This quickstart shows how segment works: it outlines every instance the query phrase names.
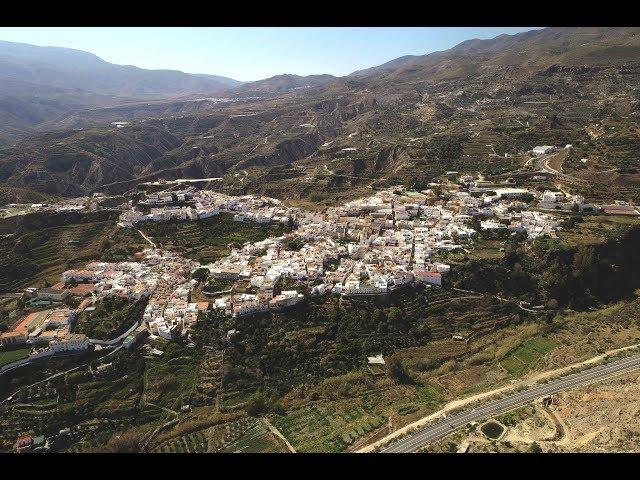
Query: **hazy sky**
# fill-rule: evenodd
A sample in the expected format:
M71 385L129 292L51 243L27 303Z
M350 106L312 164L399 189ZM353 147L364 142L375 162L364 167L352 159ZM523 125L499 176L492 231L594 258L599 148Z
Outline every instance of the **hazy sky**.
M104 27L78 28L0 28L0 39L46 46L60 46L88 51L111 63L131 65L152 69L174 69L192 73L203 73L221 75L244 81L256 80L284 73L304 75L326 73L341 76L356 70L374 66L404 55L420 55L449 48L465 40L475 38L488 39L503 33L511 34L532 29L515 27L423 28L386 27L380 28L367 27L341 28L318 27L312 28L271 27L267 28L134 28L128 27L108 28Z

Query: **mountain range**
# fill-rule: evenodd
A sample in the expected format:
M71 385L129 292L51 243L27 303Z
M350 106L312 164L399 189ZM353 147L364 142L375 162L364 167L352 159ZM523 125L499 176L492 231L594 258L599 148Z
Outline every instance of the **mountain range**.
M549 28L483 40L469 40L445 51L422 56L407 56L342 77L281 75L256 82L242 83L226 78L169 71L151 71L109 64L90 54L73 50L0 43L0 133L6 145L0 151L1 201L26 200L44 195L71 196L102 190L116 193L132 189L142 179L225 176L220 188L233 192L258 191L274 195L326 201L372 187L397 183L424 183L447 170L499 173L514 169L524 152L537 144L575 145L564 166L588 176L599 169L615 171L605 188L631 199L638 197L639 176L634 170L637 165L640 58L640 28L589 28ZM587 167L579 160L590 157Z
M117 105L143 99L158 99L194 95L212 94L240 85L239 81L215 75L191 74L170 70L147 70L133 66L113 65L88 52L66 48L33 46L26 44L0 41L0 121L5 138L13 138L61 115L80 109Z

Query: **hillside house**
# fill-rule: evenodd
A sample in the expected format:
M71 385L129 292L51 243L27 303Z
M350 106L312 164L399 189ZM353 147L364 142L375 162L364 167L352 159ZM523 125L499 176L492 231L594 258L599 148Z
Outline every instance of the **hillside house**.
M440 286L442 281L442 274L438 272L434 272L425 270L414 270L414 274L416 281L421 282L427 284L436 285Z

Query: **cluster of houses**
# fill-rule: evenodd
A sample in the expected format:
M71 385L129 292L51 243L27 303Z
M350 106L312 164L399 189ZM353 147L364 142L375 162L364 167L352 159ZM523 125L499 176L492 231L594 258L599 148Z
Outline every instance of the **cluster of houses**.
M136 261L111 263L105 262L92 262L81 270L68 270L62 274L64 282L89 282L94 284L97 298L112 295L117 295L137 300L144 298L148 299L142 319L151 333L169 339L174 338L183 332L189 326L197 321L198 312L208 308L208 302L198 304L190 301L191 286L190 273L197 264L173 252L150 248L136 254Z
M100 193L95 193L90 196L86 196L63 199L56 203L34 203L24 204L10 203L0 207L0 212L5 211L11 214L17 210L27 213L39 212L54 213L85 212L95 212L102 209L120 208L128 208L128 203L124 196L118 195L110 196Z
M56 308L56 309L32 312L19 320L12 330L3 333L0 337L0 343L4 346L29 345L29 346L46 345L46 349L40 349L39 354L46 353L47 347L52 353L72 351L85 350L89 348L89 340L85 335L72 333L72 328L77 317L76 311L68 308Z
M550 233L558 227L558 222L546 213L526 211L527 204L518 200L531 192L502 186L492 195L479 196L460 191L450 192L446 199L436 198L431 191L409 192L402 187L397 187L320 212L308 212L286 206L276 199L250 195L234 197L210 191L199 191L192 187L181 192L161 193L146 199L156 205L167 203L162 207L153 207L148 214L133 209L121 215L120 226L132 226L141 221L175 219L188 221L225 212L233 213L235 221L294 223L297 228L292 233L245 245L232 251L230 255L206 266L212 279L235 282L246 281L253 292L217 297L211 305L235 317L293 306L305 297L294 289L277 292L277 284L282 278L307 283L312 294L334 293L347 296L386 294L395 289L417 283L441 285L443 275L450 270L449 265L435 261L437 254L461 249L478 233L467 225L472 216L481 215L485 220L481 223L482 229L526 232L530 238ZM144 318L153 334L172 338L197 318L198 306L187 301L188 289L177 288L159 304L150 301ZM292 238L298 241L298 248L290 248ZM176 201L189 201L189 205L175 205ZM491 187L477 182L476 188Z
M304 294L279 284L288 280L305 283L312 295L331 293L347 296L387 294L393 290L414 284L440 285L450 266L437 260L442 254L463 249L477 234L469 221L479 215L481 229L525 233L529 239L548 234L559 228L558 220L546 213L528 210L526 201L532 193L509 185L489 185L480 180L468 182L468 191L453 187L443 195L435 195L431 189L422 192L408 191L399 186L318 213L285 206L277 199L250 195L235 197L190 187L181 192L161 193L146 197L147 204L154 205L147 214L134 208L121 213L120 226L131 227L143 220L194 220L224 212L232 213L236 221L292 223L297 228L288 234L244 245L214 263L202 266L173 252L150 248L136 254L135 262L91 262L83 268L64 271L60 283L37 292L38 300L63 301L70 294L92 295L77 310L81 310L108 294L148 300L142 322L151 334L170 339L185 333L198 317L198 313L209 308L209 302L192 302L190 273L201 266L209 269L211 279L232 282L245 281L248 287L242 294L217 295L211 306L234 317L290 307L304 300ZM71 333L76 312L61 308L50 311L42 318L42 312L31 313L11 331L2 334L1 343L46 343L56 351L89 347L88 338ZM558 204L567 200L563 193L546 191L540 198L541 204Z
M162 192L148 195L139 205L151 206L149 213L137 208L132 208L122 213L119 220L119 225L125 227L132 227L142 221L197 220L215 216L222 212L231 213L235 221L253 221L265 224L273 222L286 223L290 220L289 208L283 207L279 200L271 198L251 195L236 197L206 190L198 190L192 186L181 191L175 192Z
M14 451L19 453L26 452L40 452L45 451L49 448L48 443L44 436L41 435L34 437L25 434L23 435L19 435L16 440L13 447Z
M546 145L542 146L538 146L534 147L531 151L535 156L545 155L553 152L558 150L558 147ZM571 147L568 144L567 147Z
M208 308L209 302L194 303L190 301L191 286L190 273L197 264L175 253L156 249L146 249L136 254L136 262L91 262L81 269L73 269L63 272L60 283L45 289L31 289L33 294L43 294L47 298L65 299L73 292L91 293L91 298L87 298L75 309L60 306L54 309L35 311L20 319L11 330L0 335L0 345L11 347L22 345L38 347L31 354L39 356L61 352L87 350L92 343L85 335L73 333L73 327L80 311L92 311L94 303L108 296L115 295L135 300L148 299L143 316L144 324L151 333L169 339L175 338L197 320L198 313ZM138 336L140 332L136 329L131 338Z
M291 211L287 212L299 227L292 233L245 245L232 251L230 255L208 266L212 278L231 281L246 280L255 290L256 294L231 295L217 299L213 306L235 316L289 306L301 301L303 295L294 290L285 290L274 296L274 289L279 281L286 278L307 283L311 288L311 294L337 293L343 295L370 295L385 294L394 289L418 282L441 285L441 275L449 270L448 265L431 262L431 253L440 250L453 250L457 246L450 238L453 231L461 238L470 238L475 232L453 218L446 208L425 206L426 195L396 194L391 191L384 191L366 199L354 201L322 213ZM300 240L300 248L288 248L291 238ZM433 228L439 224L443 229Z
M450 272L450 266L435 260L438 254L462 249L477 233L467 222L477 214L489 219L480 224L487 229L497 228L526 232L531 239L551 232L559 226L554 218L544 213L526 211L526 203L515 200L528 190L505 189L497 195L478 197L465 192L451 191L446 199L439 199L430 192L409 192L400 186L321 212L288 211L288 215L295 221L297 229L291 233L248 244L232 251L230 255L208 266L212 278L230 281L246 281L254 288L255 294L230 295L217 298L212 305L234 316L270 310L274 302L274 289L279 281L287 278L307 283L312 294L334 293L346 296L387 294L395 289L418 283L441 286L443 274ZM297 249L287 248L292 238L299 240L302 246ZM303 295L289 290L298 299Z
M255 294L245 293L217 298L213 303L212 307L223 311L227 314L235 317L272 311L278 311L288 307L291 307L299 303L304 299L304 295L294 290L282 290L280 294L275 295L262 292Z
M543 210L551 210L567 212L586 213L597 213L611 215L640 216L640 208L634 205L630 205L626 202L622 201L616 201L612 204L596 204L585 202L585 198L581 195L569 195L559 191L551 191L547 190L542 195L538 204L538 207Z

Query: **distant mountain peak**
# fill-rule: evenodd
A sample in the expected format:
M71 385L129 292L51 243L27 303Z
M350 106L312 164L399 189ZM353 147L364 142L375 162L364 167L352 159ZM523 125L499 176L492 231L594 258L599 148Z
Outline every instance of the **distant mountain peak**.
M204 94L222 90L241 84L235 80L213 75L195 75L168 69L149 70L129 65L118 65L107 62L92 53L68 48L30 45L29 44L0 41L0 76L9 77L16 81L23 81L48 87L75 88L101 95L109 95L132 98L168 98L193 94Z
M288 73L284 73L265 79L252 82L247 82L239 86L235 91L246 94L247 93L265 94L280 93L295 89L321 86L332 81L337 80L337 77L329 74L321 74L304 76Z

